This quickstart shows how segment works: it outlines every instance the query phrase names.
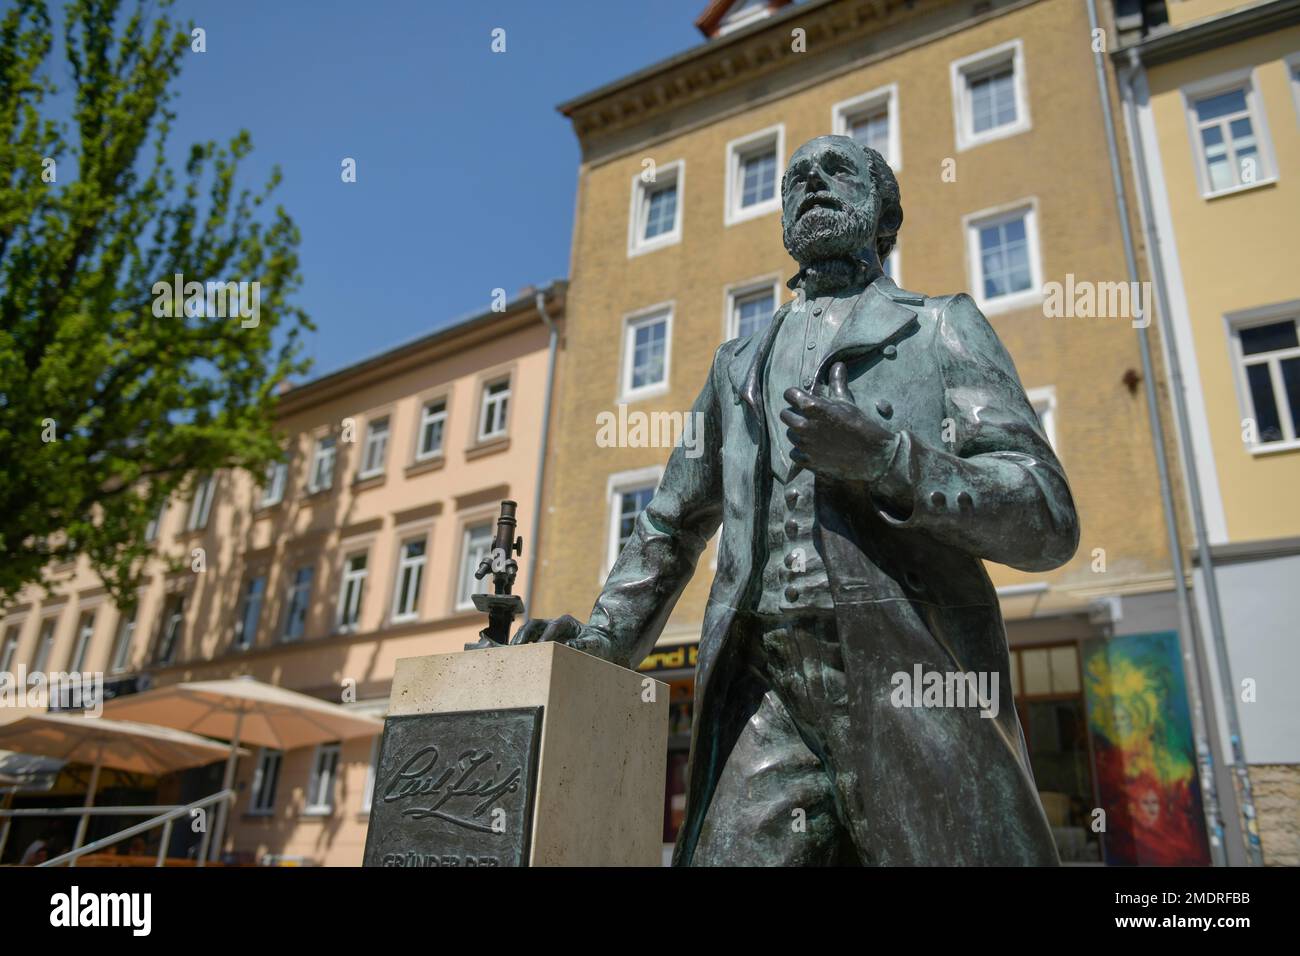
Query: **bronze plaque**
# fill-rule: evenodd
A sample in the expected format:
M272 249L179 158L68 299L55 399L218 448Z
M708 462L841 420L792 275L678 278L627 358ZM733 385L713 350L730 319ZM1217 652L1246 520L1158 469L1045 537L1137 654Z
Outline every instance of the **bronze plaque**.
M397 716L386 718L377 766L364 859L364 866L527 866L543 707L526 708Z

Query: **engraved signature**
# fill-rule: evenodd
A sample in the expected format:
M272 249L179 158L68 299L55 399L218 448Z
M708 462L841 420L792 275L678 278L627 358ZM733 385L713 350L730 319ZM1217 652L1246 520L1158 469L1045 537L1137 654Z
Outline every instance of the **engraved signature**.
M490 824L477 822L473 818L478 818L504 795L519 790L523 768L517 767L500 781L488 770L489 775L476 778L475 774L494 757L493 751L485 749L469 749L459 755L455 766L437 767L440 755L437 746L430 745L413 754L395 774L384 789L383 801L389 803L432 794L436 799L426 807L405 807L400 814L418 820L434 817L479 832L495 832ZM451 802L481 797L470 809L469 818L455 815ZM496 774L502 772L499 761L496 765Z

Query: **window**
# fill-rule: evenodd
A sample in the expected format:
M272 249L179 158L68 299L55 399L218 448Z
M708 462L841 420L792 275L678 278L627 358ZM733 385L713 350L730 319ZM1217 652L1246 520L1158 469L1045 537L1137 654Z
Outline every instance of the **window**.
M260 507L270 507L282 502L287 479L287 462L283 460L271 462L267 467L263 487L263 491L260 503Z
M1041 301L1042 287L1037 235L1035 203L1004 211L992 211L967 218L969 260L972 266L971 280L975 299L982 309L991 307L1000 311Z
M728 225L779 210L780 198L779 190L781 158L784 152L784 126L777 126L728 143L725 209L724 222Z
M0 673L13 673L13 666L17 651L21 625L11 625L6 629L4 642L0 649Z
M282 636L282 640L289 641L300 639L304 633L314 572L312 566L304 566L297 569L288 591Z
M72 650L67 663L67 670L71 673L78 673L83 670L91 641L94 633L95 615L94 611L86 611L80 616Z
M443 452L444 435L447 417L447 403L445 397L425 402L421 410L420 427L416 458L417 462L440 456Z
M309 814L327 814L332 811L334 800L334 788L337 776L340 751L340 743L334 742L318 745L315 751L304 811Z
M668 380L671 318L671 309L662 309L649 314L629 318L625 325L622 379L624 398L634 398L665 391Z
M1184 89L1200 187L1203 195L1208 196L1270 181L1275 177L1271 152L1266 146L1267 134L1263 111L1257 99L1250 73L1246 71L1196 84Z
M167 508L167 503L164 499L156 514L150 520L146 526L145 533L145 542L150 543L156 541L161 529L164 518Z
M329 489L332 487L336 455L336 440L334 436L323 436L317 440L314 450L308 485L309 494Z
M363 479L378 476L384 472L389 430L389 418L386 416L369 422L363 450L362 465L357 477Z
M490 522L467 527L464 532L456 606L457 611L473 607L472 594L486 592L488 578L476 579L475 574L482 560L491 553L494 537L494 525Z
M392 610L392 621L397 622L417 619L418 615L423 573L427 558L426 540L423 535L403 542L400 549L398 570Z
M612 567L624 548L634 535L637 519L652 500L663 470L659 466L614 475L610 477L607 487L607 497L609 504L609 528L605 571Z
M510 394L510 380L506 379L487 384L483 390L478 435L478 441L484 441L505 435L507 428L507 417Z
M250 792L250 801L248 813L258 815L268 815L273 812L283 752L274 749L262 748L259 752Z
M1292 447L1300 436L1296 433L1300 425L1300 337L1295 316L1289 316L1280 321L1238 321L1232 329L1246 416L1253 420L1257 448L1273 445L1277 447Z
M336 619L336 629L342 633L353 632L358 624L365 581L367 576L367 553L362 552L350 556L345 560Z
M115 673L125 670L129 663L130 654L136 620L136 612L132 611L130 615L121 616L110 663L110 670Z
M216 487L216 476L211 474L200 479L196 483L187 518L186 526L187 532L205 528L208 521Z
M374 736L368 762L366 778L362 795L362 812L370 812L372 805L372 797L376 782L380 736Z
M255 642L267 581L264 575L249 577L245 585L235 631L235 648L246 649L252 646Z
M55 638L55 629L57 622L57 618L51 616L42 622L33 658L29 670L33 672L44 672L49 664Z
M1050 386L1027 390L1027 396L1037 416L1050 445L1054 452L1058 450L1056 430L1056 410L1057 404L1055 388Z
M162 664L169 664L173 661L182 631L184 614L184 595L174 595L169 598L165 607L157 654L157 663Z
M897 84L891 85L836 104L832 111L832 128L836 134L847 136L880 153L896 172L901 166L901 151L897 102Z
M1026 91L1026 84L1022 42L1018 39L953 62L950 67L953 92L957 150L963 150L987 142L1026 131L1031 128Z
M679 242L682 234L682 191L684 184L684 162L679 161L653 167L653 181L646 181L650 168L644 169L633 178L629 231L628 255L633 256Z
M728 313L727 338L744 338L762 331L770 324L777 306L777 287L775 282L753 285L728 292Z

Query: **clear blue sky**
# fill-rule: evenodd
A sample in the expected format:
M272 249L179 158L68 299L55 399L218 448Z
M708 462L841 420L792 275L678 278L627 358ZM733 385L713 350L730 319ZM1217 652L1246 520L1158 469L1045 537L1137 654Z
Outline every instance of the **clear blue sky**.
M708 0L632 0L569 2L474 0L178 0L173 15L207 30L207 53L190 54L179 82L178 119L170 143L175 157L193 141L227 138L241 127L249 129L255 148L245 165L249 185L262 183L273 163L281 166L285 180L276 195L300 226L304 288L299 300L319 326L307 345L314 377L488 307L493 287L508 293L567 275L579 152L570 123L553 108L560 102L702 42L692 23ZM342 184L339 165L345 156L358 160L358 182ZM491 53L491 30L505 28L507 52Z

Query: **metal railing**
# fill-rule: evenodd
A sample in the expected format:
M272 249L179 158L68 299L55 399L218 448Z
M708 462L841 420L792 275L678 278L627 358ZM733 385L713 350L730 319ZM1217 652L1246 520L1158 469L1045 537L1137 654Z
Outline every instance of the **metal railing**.
M21 817L90 816L133 816L156 814L148 819L123 830L69 851L37 865L43 867L62 865L74 866L80 857L97 852L160 826L163 828L155 865L160 867L164 865L175 820L224 800L233 802L236 796L234 790L224 789L186 805L159 806L48 808L10 810L0 810L0 820L4 821L3 831L0 831L0 854L7 840L11 818ZM207 861L211 829L204 826L195 865L203 867Z

